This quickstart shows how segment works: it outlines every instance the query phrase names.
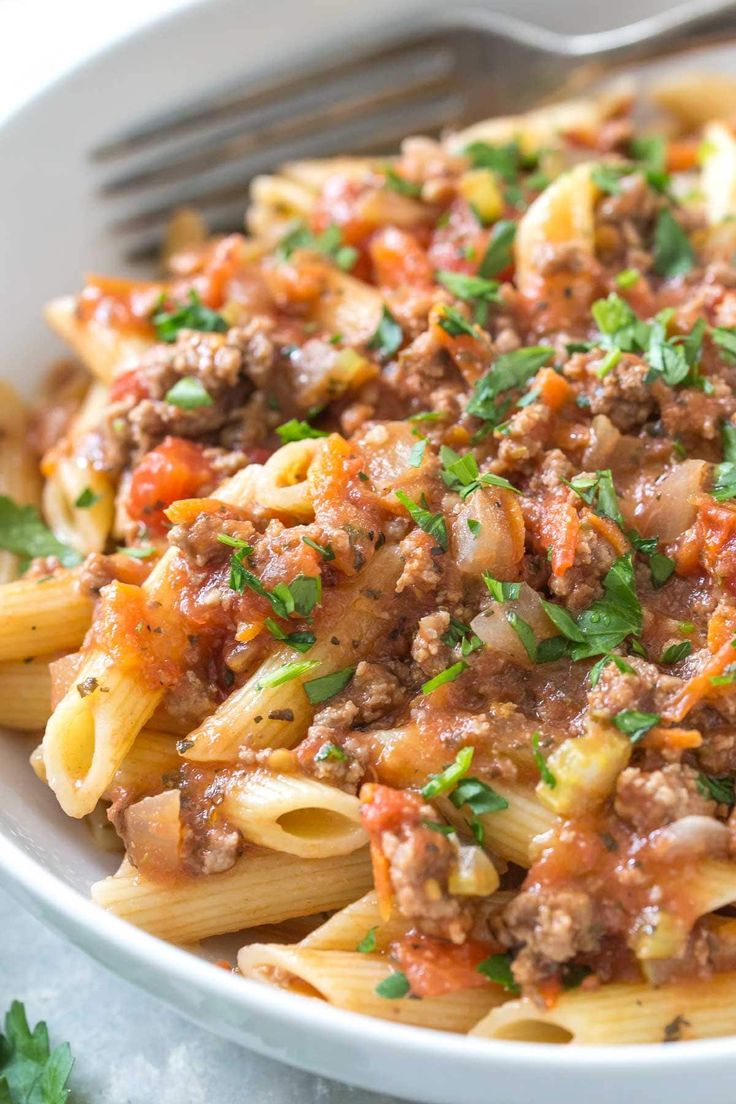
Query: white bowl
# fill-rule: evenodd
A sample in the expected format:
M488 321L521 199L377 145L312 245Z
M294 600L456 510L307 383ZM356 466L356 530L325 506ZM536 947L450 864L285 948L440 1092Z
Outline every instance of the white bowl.
M0 877L25 906L99 961L213 1031L277 1059L360 1086L434 1104L527 1104L545 1098L551 1104L616 1104L628 1093L640 1104L690 1104L700 1096L712 1104L733 1104L736 1072L736 1040L728 1039L664 1046L574 1048L485 1041L376 1021L236 978L187 953L159 941L96 908L87 900L90 883L108 871L107 859L95 851L84 826L66 819L28 767L29 741L16 735L0 733ZM194 6L118 43L39 96L0 131L0 208L5 214L0 242L0 301L3 305L3 372L29 391L50 357L60 351L39 321L44 300L79 286L81 270L119 271L118 244L103 231L111 212L95 195L96 177L85 158L88 149L139 116L157 112L189 94L193 72L199 85L227 81L277 53L283 62L285 34L304 51L338 26L344 35L356 35L358 27L388 17L395 0L372 0L371 11L336 0L304 5L297 0L272 0L266 5L229 2ZM711 64L724 69L729 58L721 56Z

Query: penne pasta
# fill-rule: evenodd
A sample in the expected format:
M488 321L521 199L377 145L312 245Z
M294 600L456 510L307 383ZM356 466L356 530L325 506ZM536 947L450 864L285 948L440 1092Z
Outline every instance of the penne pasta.
M402 1023L448 1031L466 1032L491 1008L504 999L502 989L492 986L462 991L416 1000L406 998L391 1000L376 994L376 986L391 974L388 959L378 955L262 944L243 947L238 956L239 970L247 977L270 977L276 971L282 986L290 991L320 998L340 1008Z
M302 859L288 854L256 850L245 854L228 872L173 882L161 883L144 878L129 866L92 887L92 896L97 903L119 916L164 939L183 944L190 943L216 935L340 908L367 891L370 884L370 866L365 849L347 855L315 860Z
M81 359L96 379L108 384L116 376L137 361L153 344L152 340L136 334L125 333L104 325L94 319L83 321L77 317L76 302L73 297L62 297L48 304L44 313L48 324L73 350Z
M0 661L28 658L56 652L69 652L79 647L90 624L93 605L92 600L79 592L76 573L72 570L64 570L52 575L36 578L24 578L0 585Z
M198 762L234 760L241 745L254 748L293 747L305 733L314 712L302 684L313 676L310 671L281 685L269 686L269 680L294 657L289 647L280 647L265 661L251 677L190 735L191 746L185 751L185 758ZM389 609L394 599L394 588L402 567L395 546L384 545L360 573L326 596L324 606L315 620L316 644L310 649L309 659L320 664L319 675L326 674L354 665L368 654L387 627Z
M36 732L43 729L51 712L51 679L49 669L49 657L40 656L23 661L11 661L0 663L0 725L26 732Z
M306 858L320 858L349 853L367 844L367 836L360 823L360 810L358 798L308 777L289 774L275 774L269 771L257 771L235 776L226 788L221 810L228 822L238 828L246 839L261 846Z

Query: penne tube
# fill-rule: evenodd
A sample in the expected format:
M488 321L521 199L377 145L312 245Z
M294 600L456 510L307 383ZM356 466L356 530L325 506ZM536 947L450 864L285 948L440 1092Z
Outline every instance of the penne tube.
M553 1007L544 1010L528 998L510 1001L494 1009L470 1031L470 1035L494 1039L533 1042L595 1044L659 1043L680 1040L707 1038L736 1033L736 973L723 973L709 978L678 982L655 988L643 983L609 984L589 991L581 988L561 994Z
M43 499L44 514L57 539L83 554L102 552L105 548L113 523L115 491L112 481L106 473L96 470L87 459L71 455L56 458L51 465L44 488ZM86 496L91 503L87 506L77 506Z
M81 817L91 812L107 788L138 735L160 703L165 691L165 683L151 673L152 657L143 635L121 664L95 643L88 653L75 683L57 705L47 725L43 743L47 780L64 810L70 816ZM173 606L176 587L172 572L179 554L177 549L169 548L140 588L129 587L129 596L139 603L145 616L159 617L159 609ZM242 488L250 489L250 482L240 473L217 489L220 500L237 504ZM108 604L113 607L122 583L109 586L98 607L98 616L105 616ZM80 692L79 685L91 688L91 692Z
M93 900L120 917L164 939L179 943L192 943L211 936L341 908L368 890L371 883L371 868L366 848L347 855L317 860L302 859L288 854L257 850L248 852L227 872L190 878L166 884L142 877L129 863L116 875L99 882L92 887Z
M486 849L506 860L527 868L534 862L536 847L535 838L561 825L561 821L555 814L540 803L532 788L515 783L506 783L493 778L491 782L494 790L508 801L508 808L494 812L480 814L479 819L484 827L484 845ZM465 815L446 799L441 799L438 803L447 819L462 829L466 827Z
M110 382L114 376L134 364L154 343L154 339L140 335L123 332L113 326L106 326L93 319L82 321L77 317L76 300L72 295L51 301L46 307L44 314L47 323L71 348L80 358L96 378L106 383Z
M391 974L390 962L386 956L345 951L317 950L308 947L257 944L243 947L238 956L238 966L243 976L264 980L279 979L278 984L289 991L320 998L339 1008L401 1023L447 1031L466 1032L492 1008L505 999L503 991L495 985L455 991L437 997L388 999L376 994L376 987Z
M162 787L162 776L171 772L176 772L182 763L176 749L176 736L149 727L140 732L132 746L115 773L108 788L102 795L107 800L111 800L115 791L124 791L135 794L140 794L154 792Z
M315 711L303 688L304 682L356 664L370 654L390 622L389 609L395 598L395 585L402 568L396 546L384 545L359 574L325 594L323 607L315 618L314 631L318 639L307 656L321 666L275 687L268 681L293 659L293 650L286 646L279 647L260 666L251 677L190 735L191 746L185 753L185 758L196 761L233 761L240 747L293 747L303 737Z
M24 578L0 585L0 661L18 659L58 652L67 652L78 649L91 622L93 606L92 599L78 592L76 573L70 570L65 570L43 578Z
M19 504L36 504L40 502L41 486L35 457L28 443L28 418L24 404L13 387L5 381L0 381L0 496L6 496ZM10 552L0 549L0 584L14 580L18 573L18 558Z
M369 841L360 821L360 803L357 797L306 776L273 773L262 770L235 776L227 786L221 806L222 813L229 823L238 828L246 839L261 846L307 858L318 858L349 853L365 845Z
M387 950L392 941L400 939L413 925L413 921L402 918L394 908L389 919L385 920L380 914L376 891L372 890L361 898L347 905L302 939L300 945L311 950L355 951L368 932L373 931L376 951L381 952Z
M49 670L49 657L38 657L24 661L11 661L0 664L0 725L16 730L30 732L42 730L51 712L51 678Z

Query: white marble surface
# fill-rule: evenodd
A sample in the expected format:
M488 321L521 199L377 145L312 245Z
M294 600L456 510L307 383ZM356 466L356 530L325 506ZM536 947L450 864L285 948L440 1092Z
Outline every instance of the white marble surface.
M54 1041L69 1040L77 1059L73 1076L74 1104L287 1104L297 1100L306 1104L393 1104L389 1098L355 1090L276 1064L197 1029L171 1011L105 971L46 930L0 891L0 1015L14 997L25 1000L31 1019L48 1019ZM125 4L92 0L0 0L0 119L46 83L123 30L138 26L188 0L126 0ZM533 19L558 31L593 31L671 7L669 0L619 0L612 6L581 0L491 0L495 8Z
M302 1104L394 1104L393 1099L356 1090L287 1067L243 1050L234 1043L224 1042L181 1019L177 1014L110 974L35 921L0 890L0 1019L13 998L25 1001L30 1022L47 1019L53 1043L69 1041L76 1058L72 1079L72 1104L282 1104L298 1101Z

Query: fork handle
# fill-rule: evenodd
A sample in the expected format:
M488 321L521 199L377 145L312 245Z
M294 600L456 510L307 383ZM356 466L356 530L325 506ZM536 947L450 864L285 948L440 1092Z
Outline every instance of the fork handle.
M674 8L614 30L574 36L568 40L567 52L581 58L585 57L605 62L654 59L658 57L712 42L722 36L736 35L736 2L729 0L699 0L678 5Z

